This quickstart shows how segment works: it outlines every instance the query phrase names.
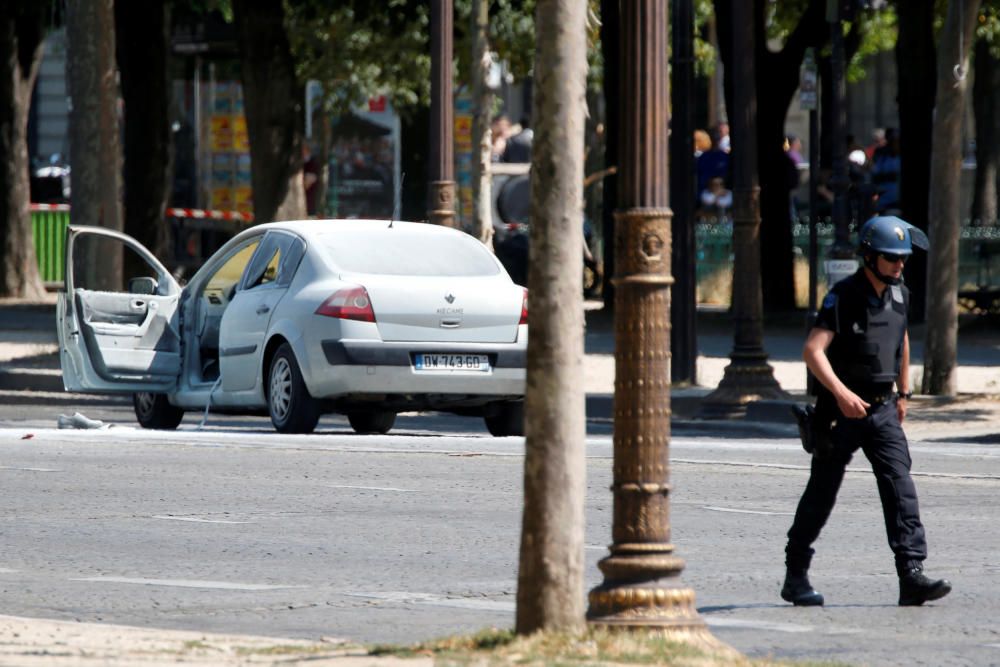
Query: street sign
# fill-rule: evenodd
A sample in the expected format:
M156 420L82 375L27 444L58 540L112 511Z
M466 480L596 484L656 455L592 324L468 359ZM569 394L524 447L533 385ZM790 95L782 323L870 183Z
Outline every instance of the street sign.
M856 259L835 259L824 261L824 267L827 278L827 284L830 288L837 282L855 273L858 267Z

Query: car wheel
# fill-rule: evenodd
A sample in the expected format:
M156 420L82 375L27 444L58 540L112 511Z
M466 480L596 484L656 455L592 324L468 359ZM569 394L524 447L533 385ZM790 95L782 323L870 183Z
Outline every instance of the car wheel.
M271 362L268 377L268 404L270 416L275 429L282 433L310 433L314 431L321 413L319 402L310 395L305 385L298 365L291 347L285 342L278 349Z
M133 402L134 410L138 423L144 428L162 430L173 430L180 424L184 415L184 410L169 403L166 395L143 392L133 393Z
M491 435L499 437L524 435L524 401L513 401L493 405L484 416L486 426Z
M393 427L396 417L396 413L389 411L366 410L362 411L350 412L347 414L349 422L354 431L359 434L385 434Z

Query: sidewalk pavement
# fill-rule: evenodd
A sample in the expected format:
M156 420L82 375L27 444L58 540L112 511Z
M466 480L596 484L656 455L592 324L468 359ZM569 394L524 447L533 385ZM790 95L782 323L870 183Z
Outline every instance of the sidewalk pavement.
M777 383L789 394L787 400L762 401L749 405L746 416L740 419L717 420L699 419L701 404L723 378L733 343L731 322L727 312L708 308L699 310L698 331L697 385L672 387L672 430L735 437L765 437L769 435L793 437L797 431L787 403L806 402L806 370L800 354L805 332L804 316L797 313L765 323L764 346ZM995 320L986 316L964 320L959 335L958 397L952 399L917 395L912 402L907 431L915 439L986 436L1000 423L1000 331ZM23 403L39 400L30 393L44 393L47 402L81 405L107 402L109 397L65 393L62 383L55 326L55 294L50 294L40 301L0 299L0 402ZM588 420L611 423L615 372L613 323L597 302L587 302L584 374ZM919 389L922 370L923 326L911 327L911 387Z

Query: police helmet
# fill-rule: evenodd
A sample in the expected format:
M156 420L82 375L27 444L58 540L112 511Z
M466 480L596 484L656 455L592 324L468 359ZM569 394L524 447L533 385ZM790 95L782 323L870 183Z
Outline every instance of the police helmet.
M929 247L929 242L925 232L896 216L877 216L868 220L861 228L858 235L859 252L865 254L870 251L900 255L912 255L913 245L926 251Z

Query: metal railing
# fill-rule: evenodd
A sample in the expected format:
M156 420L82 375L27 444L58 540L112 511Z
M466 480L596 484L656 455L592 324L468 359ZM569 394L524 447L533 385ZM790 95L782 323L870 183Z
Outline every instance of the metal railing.
M975 224L967 219L962 226L959 242L959 289L987 287L1000 287L1000 226ZM696 241L697 257L696 274L698 282L719 271L732 271L732 223L730 218L703 219L696 226ZM818 223L817 230L821 278L822 274L822 262L828 255L834 240L834 225L827 219ZM809 227L807 220L793 225L793 249L797 256L808 259Z

